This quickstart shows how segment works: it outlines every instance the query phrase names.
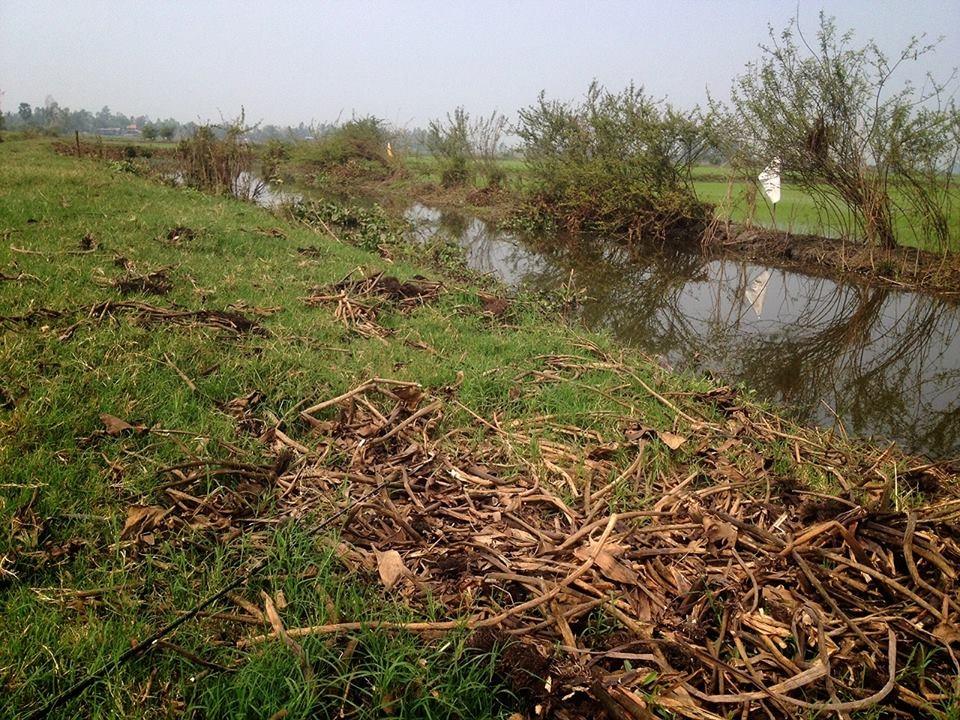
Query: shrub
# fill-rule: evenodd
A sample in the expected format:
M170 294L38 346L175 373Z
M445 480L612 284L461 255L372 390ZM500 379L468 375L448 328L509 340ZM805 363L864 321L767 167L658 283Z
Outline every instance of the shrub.
M517 132L523 142L531 185L527 201L529 210L543 221L549 219L567 230L624 233L633 238L647 237L662 240L701 234L712 216L712 207L697 200L689 171L707 142L694 114L685 114L652 99L632 84L620 93L611 93L594 81L579 105L547 100L542 92L536 104L521 111Z
M371 115L346 122L317 140L310 141L300 150L305 163L326 175L332 175L343 178L356 177L383 178L394 172L393 164L387 152L387 145L392 137L384 121Z
M432 120L429 124L425 139L425 144L439 164L441 183L444 187L455 187L464 185L473 179L472 154L469 133L469 115L462 106L455 108L452 114L448 114L445 120Z
M290 212L294 218L309 225L322 227L328 231L331 225L339 229L343 240L369 251L376 251L383 245L395 245L402 240L404 227L403 223L391 219L380 205L365 206L354 204L348 204L329 199L325 200L299 201L290 206Z
M238 119L222 125L205 125L197 127L192 137L181 141L177 149L178 172L180 180L186 185L203 191L229 195L247 200L256 200L266 187L266 182L254 174L255 160L253 148L244 136L254 128L245 125L243 112Z
M958 114L954 103L945 99L945 86L930 78L921 89L906 83L896 88L893 77L902 64L917 62L935 47L915 37L891 60L872 41L855 47L852 33L839 33L833 20L821 13L815 41L807 43L795 19L779 35L772 32L760 60L747 66L746 72L736 80L731 91L731 109L717 107L722 120L718 136L733 164L754 175L774 158L780 158L784 174L813 198L823 215L847 234L857 234L888 249L896 245L896 217L904 217L916 235L933 235L945 248L949 242L949 182L957 161Z
M503 182L505 174L497 162L500 152L501 140L507 125L506 118L496 111L471 123L469 115L461 105L444 119L430 121L424 140L427 147L440 166L441 184L446 187L457 187L473 183L479 171L486 177L488 185L498 188Z

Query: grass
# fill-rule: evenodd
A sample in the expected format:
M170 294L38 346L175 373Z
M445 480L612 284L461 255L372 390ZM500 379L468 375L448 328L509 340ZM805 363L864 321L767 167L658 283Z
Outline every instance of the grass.
M310 288L339 280L357 267L388 271L402 279L445 272L399 259L393 262L236 200L160 185L95 161L56 156L45 140L0 143L0 272L10 279L0 282L0 316L21 315L42 308L69 309L122 298L109 281L120 275L119 256L142 272L165 267L174 287L168 297L132 297L151 304L213 309L238 308L261 321L268 335L226 336L208 327L144 326L124 317L50 319L31 324L0 324L0 558L0 586L0 717L13 717L38 704L233 579L250 562L269 555L269 571L244 587L243 596L259 606L261 591L287 598L283 621L290 626L345 620L433 619L430 609L413 611L403 599L382 590L374 573L347 570L334 552L336 530L316 538L305 522L247 528L226 542L203 530L160 539L149 548L118 542L130 505L162 502L166 468L190 458L272 462L268 448L221 409L226 402L258 390L275 418L293 418L300 403L324 401L374 376L415 381L430 389L459 386L444 414L444 428L477 427L467 408L503 423L551 414L558 425L617 436L626 404L634 420L665 431L674 427L674 415L643 388L646 383L665 395L688 399L711 388L706 381L668 374L641 356L629 356L633 380L597 367L568 383L517 383L517 378L543 368L544 354L583 356L583 335L545 317L534 303L516 302L506 324L481 315L478 291L453 277L437 304L379 318L394 334L387 340L354 336L327 310L302 303ZM246 627L202 617L175 632L167 646L107 677L57 716L106 718L192 716L214 718L269 717L303 718L321 716L432 718L507 717L518 705L494 671L496 653L472 651L463 632L436 639L367 630L336 639L302 638L312 674L279 642L238 650L235 641ZM103 434L100 412L163 431L114 437ZM643 507L651 501L642 488L625 481L610 495L613 508ZM789 467L794 446L772 441L763 450L773 467ZM649 472L669 473L677 458L655 444ZM811 465L803 469L811 486L827 489L831 479ZM177 225L192 228L196 237L176 243L165 238ZM606 336L589 336L602 350L620 352ZM536 441L526 449L532 469L539 467ZM84 236L94 239L94 250L80 251Z
M254 585L246 595L256 602L260 588L285 592L296 622L322 623L330 611L322 598L332 597L339 617L356 620L406 616L404 605L376 592L376 578L353 579L300 527L223 546L199 536L155 547L149 557L133 556L117 542L129 505L160 500L158 469L190 456L216 456L225 441L251 459L264 458L262 444L240 431L219 406L258 389L277 418L287 416L299 402L330 397L373 375L415 380L430 388L451 384L463 373L459 401L478 412L501 412L503 418L552 413L566 424L603 423L601 413L618 407L598 393L551 386L514 397L514 374L538 366L538 355L574 351L571 332L521 308L514 328L493 327L478 314L457 310L481 305L473 290L452 291L439 305L388 320L396 335L390 343L354 338L325 310L306 307L300 300L313 285L336 281L358 266L385 268L405 279L424 269L405 264L389 266L378 256L324 238L249 204L155 184L91 160L55 156L45 140L0 144L0 267L7 276L24 273L32 279L0 283L0 315L22 314L38 307L71 308L121 296L104 282L121 274L113 259L121 255L145 271L170 265L174 288L168 298L142 297L145 302L207 308L281 308L262 320L271 336L226 339L210 328L143 327L122 319L80 326L69 340L61 342L62 322L4 329L0 338L0 388L6 401L0 410L1 552L17 549L17 578L0 578L0 606L6 621L0 631L0 716L9 717L42 700L230 579L242 562L265 551L274 554L287 580ZM67 718L85 708L92 717L161 717L173 707L208 717L242 717L251 702L264 717L285 708L289 718L306 717L319 706L336 713L340 705L323 682L340 687L350 673L370 704L359 715L374 717L389 695L401 717L494 717L506 712L505 697L491 691L490 656L456 660L466 652L462 638L451 643L363 633L355 656L365 658L359 669L346 669L342 646L307 640L304 646L315 665L326 669L306 684L289 654L274 646L245 654L236 672L197 676L201 669L177 654L161 651L109 678L63 712ZM172 641L213 662L230 665L240 659L223 626L204 620L180 630ZM100 412L184 434L125 438L98 437ZM196 237L177 246L163 240L175 225L194 228ZM652 402L639 410L650 423L669 424L661 407ZM27 506L45 526L37 539L28 533ZM616 387L617 377L601 373L589 379L599 389ZM100 244L95 252L71 254L87 234ZM447 422L468 425L468 416L451 408ZM320 261L297 254L303 246L319 248ZM64 548L63 557L51 559L50 548ZM282 238L257 232L277 227Z
M813 234L834 237L840 234L841 228L823 219L812 197L802 190L788 184L783 184L781 200L776 207L776 223L773 216L773 207L758 189L754 194L754 187L745 180L728 180L724 178L725 167L701 167L694 168L694 188L699 198L716 205L718 216L737 222L751 222L762 227L771 228L804 234ZM937 252L942 250L935 241L918 235L907 217L898 215L894 224L898 239L903 245ZM951 235L955 243L960 236L960 189L953 189L952 196L951 213L948 220ZM752 206L750 199L751 193L755 197Z

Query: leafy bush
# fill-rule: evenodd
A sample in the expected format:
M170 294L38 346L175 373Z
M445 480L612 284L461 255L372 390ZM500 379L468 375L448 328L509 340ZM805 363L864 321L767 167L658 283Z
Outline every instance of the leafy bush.
M299 201L289 208L296 219L309 225L318 226L329 231L331 226L338 228L342 239L366 250L377 251L381 245L395 245L403 239L403 223L391 219L380 205L365 206L341 203L331 200L321 201Z
M632 84L620 93L611 93L594 81L582 102L573 105L546 99L542 92L536 104L521 111L517 132L522 140L531 183L526 213L538 217L541 224L549 220L568 230L624 233L635 238L668 239L702 234L712 214L712 207L697 200L689 171L706 145L703 133L693 114L685 114L652 99Z
M289 159L289 149L284 143L276 139L271 139L264 145L261 155L260 173L262 177L266 179L270 182L281 182L280 169L283 163Z
M383 178L394 172L393 162L386 149L391 136L384 121L371 115L346 122L317 140L306 142L301 150L305 163L320 171L323 175L343 178L352 177Z

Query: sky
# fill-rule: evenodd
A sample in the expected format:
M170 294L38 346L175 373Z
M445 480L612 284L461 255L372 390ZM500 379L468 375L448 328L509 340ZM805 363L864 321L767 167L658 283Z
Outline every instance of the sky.
M960 0L850 0L783 2L771 0L682 1L402 0L367 2L360 0L271 1L219 0L86 0L82 2L39 0L0 0L0 101L4 110L14 110L19 103L43 104L48 95L64 106L97 110L106 105L116 112L199 121L236 116L245 105L248 121L287 124L325 122L372 114L404 127L420 126L460 105L479 115L496 109L512 116L544 90L548 97L569 100L581 96L593 78L617 91L633 79L654 95L684 106L704 103L707 91L725 99L733 77L758 55L769 24L781 29L799 10L801 28L813 33L821 9L862 40L873 38L888 52L898 51L914 34L945 35L935 54L925 59L924 69L943 79L960 63ZM916 69L902 76L922 81L922 72Z

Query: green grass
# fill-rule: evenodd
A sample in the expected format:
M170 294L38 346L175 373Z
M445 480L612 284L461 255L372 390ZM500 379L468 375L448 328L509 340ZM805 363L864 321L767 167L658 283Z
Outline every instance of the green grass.
M435 306L383 319L396 333L389 343L353 337L325 308L308 308L301 300L311 287L338 280L356 267L385 268L403 278L431 270L400 263L390 266L377 256L328 239L249 204L156 184L92 160L55 156L45 140L0 143L0 272L29 279L0 282L0 315L18 315L40 307L68 309L122 296L107 283L122 273L113 260L123 255L142 272L167 266L175 287L168 297L139 299L158 305L222 309L234 304L282 309L261 320L270 335L227 338L206 327L140 326L122 317L81 324L68 340L57 339L72 320L4 327L0 336L0 389L9 401L0 411L0 554L14 548L21 556L16 578L0 578L0 717L40 702L231 579L244 560L270 551L290 579L319 568L310 579L255 583L244 594L256 602L259 590L284 590L289 601L287 624L324 622L328 612L322 598L333 596L339 617L354 620L410 616L409 609L378 592L375 577L351 578L302 527L288 527L252 545L249 538L222 547L199 533L182 544L164 541L142 558L116 545L129 504L163 502L161 468L195 456L221 456L219 440L239 449L246 461L263 460L265 448L218 408L231 399L259 389L276 417L287 416L301 400L324 400L376 375L418 381L430 389L452 384L463 373L459 401L481 413L499 412L502 420L552 413L560 423L612 431L616 424L602 413L621 408L597 392L552 384L514 396L515 375L540 366L542 353L578 353L572 332L519 305L513 327L493 326L476 312L481 302L470 289L452 290ZM467 657L462 638L451 643L363 632L353 665L342 660L343 644L307 639L303 646L321 673L305 682L290 654L272 643L241 654L228 640L237 629L201 619L177 632L172 642L237 671L207 674L180 655L159 651L103 682L62 713L69 718L82 708L91 717L160 717L174 708L206 717L244 717L251 702L264 718L283 708L294 718L340 709L329 691L350 677L369 703L359 717L376 717L378 698L393 697L393 711L404 717L495 717L510 710L509 698L492 687L489 656ZM98 439L100 412L184 434ZM668 427L671 419L661 406L640 393L636 408L648 423ZM46 527L38 544L16 528L28 506ZM595 372L581 380L604 392L622 383L613 373ZM174 226L189 226L197 236L176 246L163 240ZM444 418L451 427L472 425L473 420L452 405ZM58 560L43 559L44 551L74 542L71 552ZM86 234L100 243L94 253L74 254ZM296 251L305 245L318 248L323 258L310 260ZM78 601L74 591L107 588L90 600ZM643 365L637 371L650 383L660 371ZM280 228L283 238L260 234L264 228ZM686 390L707 385L671 379ZM192 391L173 366L196 383Z
M839 236L841 229L834 220L822 218L813 198L804 191L788 184L783 184L781 201L776 206L776 223L773 216L773 208L760 191L744 180L726 180L723 175L729 171L723 167L699 166L694 169L694 187L699 199L716 204L718 215L737 222L752 222L762 227L775 228L792 232L832 236ZM902 245L934 251L942 250L934 239L920 236L908 217L897 215L895 223L895 231ZM948 219L951 236L955 244L960 238L960 188L952 191L951 212Z
M414 381L433 391L460 383L454 399L477 413L505 424L551 414L555 424L622 438L625 412L636 422L663 430L675 428L675 414L644 389L644 383L684 404L711 387L706 381L669 374L641 356L627 355L630 377L598 366L567 382L517 381L545 368L545 354L591 358L578 331L544 317L536 302L516 301L506 323L483 317L477 291L454 277L436 304L379 318L394 334L385 341L354 336L326 307L308 307L302 300L313 287L339 280L356 267L387 271L402 278L443 275L444 269L413 264L398 250L395 263L239 201L161 185L93 160L56 156L46 140L0 143L0 273L18 279L0 281L0 316L22 315L41 308L68 309L123 298L109 282L120 275L119 255L143 272L165 267L174 285L169 297L132 297L150 304L197 309L273 309L259 319L268 335L225 336L209 327L143 326L126 317L45 319L34 324L0 323L0 555L12 552L16 559L0 578L0 717L12 717L49 697L236 577L244 566L267 555L270 570L243 587L242 595L258 605L261 591L284 594L289 604L282 614L287 627L342 621L442 619L431 605L412 607L381 589L374 572L350 572L330 550L336 530L314 537L308 521L258 527L224 543L203 530L159 537L155 546L134 550L117 542L130 504L167 504L162 469L191 458L273 462L270 450L220 409L228 401L255 391L264 393L264 409L278 418L293 418L300 403L328 399L376 375ZM106 679L59 713L59 717L127 718L185 716L211 718L339 716L424 718L505 717L520 707L493 674L495 655L470 651L463 632L432 640L401 633L363 631L335 638L305 637L301 644L314 671L306 676L297 658L278 641L239 649L234 641L250 629L201 617L168 638L176 645L230 671L212 670L163 647ZM622 481L609 496L612 508L625 509L649 505L651 476L690 471L699 462L694 451L671 454L654 442L644 482ZM770 442L761 448L771 467L800 473L811 486L829 490L829 478L814 465L792 466L793 444ZM450 401L436 436L458 428L480 448L484 433L470 413ZM101 434L100 412L173 433L110 437ZM173 226L190 226L197 236L174 245L164 238ZM544 478L536 439L519 451ZM609 337L587 337L607 352L620 352ZM98 243L92 252L78 252L86 235ZM702 403L696 411L710 418L712 405ZM293 422L288 433L305 432ZM226 603L211 610L236 610Z

